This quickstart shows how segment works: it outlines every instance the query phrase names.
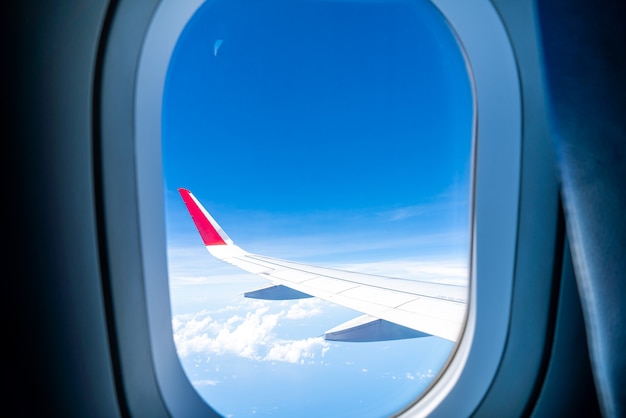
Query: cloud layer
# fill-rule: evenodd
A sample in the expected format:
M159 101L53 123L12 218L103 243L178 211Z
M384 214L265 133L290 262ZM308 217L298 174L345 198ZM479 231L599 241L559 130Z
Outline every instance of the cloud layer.
M173 321L174 339L179 356L183 358L196 354L209 355L233 354L240 357L260 361L278 361L292 363L305 363L324 356L330 346L322 337L291 340L279 339L276 332L279 321L299 319L317 315L321 312L318 299L306 299L290 304L280 304L281 309L272 313L269 302L259 301L246 301L240 306L211 312L205 310L193 314L175 315Z

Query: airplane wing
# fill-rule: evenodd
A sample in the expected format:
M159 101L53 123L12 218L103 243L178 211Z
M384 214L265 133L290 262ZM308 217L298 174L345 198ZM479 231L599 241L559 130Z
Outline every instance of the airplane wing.
M208 251L216 258L264 278L271 282L268 287L245 293L246 297L275 300L294 299L309 297L317 297L360 312L364 315L327 331L325 335L326 340L345 341L375 341L426 336L432 335L456 342L464 323L466 310L467 287L462 286L379 276L308 265L250 253L237 246L233 242L190 191L180 188L179 192L193 220Z

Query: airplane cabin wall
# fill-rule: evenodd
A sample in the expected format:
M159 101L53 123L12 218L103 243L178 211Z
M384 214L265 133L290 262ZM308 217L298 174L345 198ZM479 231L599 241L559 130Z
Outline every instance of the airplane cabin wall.
M626 5L623 1L537 0L542 49L544 75L546 82L551 135L556 155L556 165L576 280L580 295L593 373L603 416L626 417L626 357L623 352L626 345L626 310L622 307L626 296L626 223L623 216L626 211L626 22Z
M4 279L9 285L9 292L5 294L5 320L9 326L9 338L4 340L10 352L3 359L9 370L3 373L5 384L3 409L22 416L79 417L121 417L116 388L114 366L110 354L111 341L108 332L95 213L92 123L93 87L99 36L108 2L100 0L71 0L56 2L22 0L10 2L3 13L3 26L9 35L6 40L7 54L2 64L7 70L5 105L8 115L2 138L9 148L3 155L5 193L4 214L9 233L4 236L7 253Z

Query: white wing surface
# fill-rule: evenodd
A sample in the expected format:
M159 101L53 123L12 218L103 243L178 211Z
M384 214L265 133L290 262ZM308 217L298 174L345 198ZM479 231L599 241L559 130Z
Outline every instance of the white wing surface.
M463 286L395 278L346 271L303 264L250 253L235 245L189 190L178 189L208 251L217 258L249 272L265 278L271 283L268 287L249 292L244 296L265 299L293 299L305 297L317 297L366 314L334 328L325 334L326 339L348 341L373 341L434 335L451 341L457 340L465 320L467 287Z

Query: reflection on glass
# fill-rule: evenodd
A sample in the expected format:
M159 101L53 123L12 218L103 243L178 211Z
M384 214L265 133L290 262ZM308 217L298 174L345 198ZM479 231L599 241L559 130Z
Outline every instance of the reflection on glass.
M243 298L244 292L267 285L267 281L209 256L176 189L189 188L239 246L251 252L316 265L407 279L467 286L470 232L472 128L474 113L470 78L460 45L436 8L426 1L404 2L219 0L205 3L193 16L177 42L167 73L163 110L163 146L170 283L175 341L185 372L202 397L224 416L348 416L375 417L393 414L409 405L434 381L454 347L454 342L433 336L390 341L358 343L325 341L323 332L362 314L316 298L286 301L264 301Z

